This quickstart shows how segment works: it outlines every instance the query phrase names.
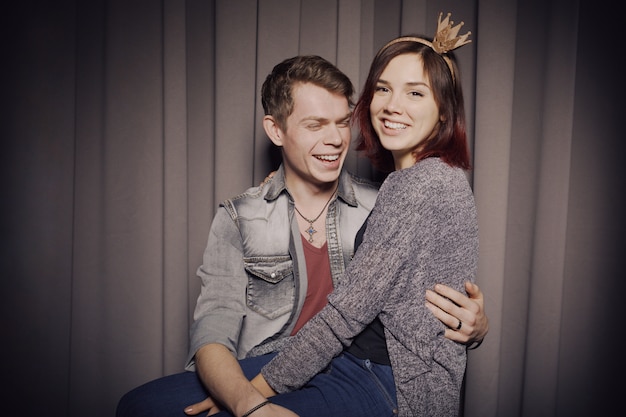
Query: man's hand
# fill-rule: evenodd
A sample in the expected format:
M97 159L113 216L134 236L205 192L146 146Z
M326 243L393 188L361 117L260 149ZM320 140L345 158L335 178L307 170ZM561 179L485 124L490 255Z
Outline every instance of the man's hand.
M469 297L447 286L440 284L435 285L434 291L430 290L426 290L426 305L435 316L448 327L445 332L445 337L451 340L468 345L477 344L481 343L488 331L488 319L484 312L484 298L479 286L468 281L464 284Z

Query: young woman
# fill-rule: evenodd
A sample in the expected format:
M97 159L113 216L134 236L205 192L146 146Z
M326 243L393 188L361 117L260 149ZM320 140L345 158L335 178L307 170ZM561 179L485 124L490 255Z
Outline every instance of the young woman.
M247 397L248 414L254 417L292 415L274 404L281 404L300 415L306 415L307 411L284 399L303 387L313 389L316 373L337 380L337 387L355 382L361 368L381 382L381 393L371 393L372 400L356 410L331 409L325 415L358 416L454 416L459 414L461 387L466 365L466 347L444 338L445 326L431 315L420 295L441 280L461 292L465 280L474 281L478 259L478 230L474 199L464 171L470 168L463 98L459 70L451 50L466 43L468 34L457 37L459 26L453 28L448 16L441 22L434 41L418 36L398 38L385 45L374 58L363 92L355 108L354 119L360 128L359 148L381 169L391 171L381 187L376 204L367 222L363 239L342 283L329 297L328 305L304 326L288 345L264 367L252 382L262 395L252 394ZM278 394L268 405L265 398Z

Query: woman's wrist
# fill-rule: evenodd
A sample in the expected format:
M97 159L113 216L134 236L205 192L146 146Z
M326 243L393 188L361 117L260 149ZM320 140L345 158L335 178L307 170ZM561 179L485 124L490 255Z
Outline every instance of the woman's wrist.
M265 397L270 397L276 395L276 393L267 382L263 376L260 372L258 375L254 377L251 381L252 385Z

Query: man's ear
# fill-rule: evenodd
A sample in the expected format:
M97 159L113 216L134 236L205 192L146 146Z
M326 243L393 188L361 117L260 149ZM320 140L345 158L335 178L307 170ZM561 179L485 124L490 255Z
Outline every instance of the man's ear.
M280 147L284 144L282 143L283 133L281 129L278 125L274 118L270 115L265 115L263 119L263 126L265 131L267 135L270 139L275 145Z

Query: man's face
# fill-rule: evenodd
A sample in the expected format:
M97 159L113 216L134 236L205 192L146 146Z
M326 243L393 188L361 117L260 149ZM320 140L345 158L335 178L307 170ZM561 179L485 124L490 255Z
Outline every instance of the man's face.
M286 127L282 140L284 164L286 172L287 186L296 188L295 181L304 181L323 187L332 186L336 183L348 151L351 138L350 121L351 111L347 99L342 95L338 95L310 83L296 85L293 92L294 106L292 114L287 118Z

